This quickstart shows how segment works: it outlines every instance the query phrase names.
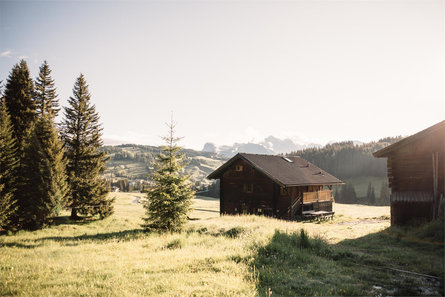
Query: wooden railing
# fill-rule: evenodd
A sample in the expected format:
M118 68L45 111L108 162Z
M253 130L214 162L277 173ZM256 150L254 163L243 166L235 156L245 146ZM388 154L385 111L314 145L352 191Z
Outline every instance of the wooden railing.
M296 199L295 201L291 202L291 204L287 209L279 218L283 218L285 217L288 219L294 219L295 216L302 204L302 200L303 196L301 193Z
M313 202L324 201L331 201L332 199L332 191L330 190L322 190L324 191L308 192L303 193L303 203Z

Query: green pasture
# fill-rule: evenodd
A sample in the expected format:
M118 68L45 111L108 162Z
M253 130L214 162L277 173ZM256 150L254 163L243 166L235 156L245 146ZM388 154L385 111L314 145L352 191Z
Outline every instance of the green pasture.
M219 216L219 200L196 196L193 211L184 232L169 234L145 233L140 226L144 212L140 203L143 199L143 193L112 193L116 197L115 214L104 220L87 219L73 222L66 216L58 217L53 226L35 232L21 231L16 234L0 236L0 296L266 296L270 290L273 296L292 296L365 295L372 296L443 295L444 261L443 221L419 228L401 229L389 228L389 207L335 204L336 217L332 220L320 222L290 222L255 216Z

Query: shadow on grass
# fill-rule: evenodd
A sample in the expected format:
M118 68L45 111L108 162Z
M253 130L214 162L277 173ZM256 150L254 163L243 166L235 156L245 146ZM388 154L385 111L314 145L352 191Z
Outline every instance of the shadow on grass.
M85 225L99 220L99 218L93 217L81 217L77 219L71 219L70 216L57 216L59 217L54 217L52 220L52 224L50 224L54 226L65 225Z
M5 247L16 248L31 249L42 246L43 244L44 243L38 244L26 244L18 242L0 242L0 248Z
M0 247L12 247L25 248L29 249L36 248L42 246L46 242L57 242L67 246L75 246L83 244L86 242L96 243L100 243L108 241L112 241L123 242L134 240L145 237L147 233L140 229L135 229L131 230L127 230L115 232L104 233L90 234L86 234L75 236L59 236L43 237L30 240L27 240L23 242L0 242Z
M197 211L210 212L218 213L221 211L217 210L204 209L200 208L196 208L193 210Z
M218 198L206 196L198 196L200 195L197 196L193 199L198 200L213 201L219 201L220 199Z
M145 236L146 233L141 229L135 229L131 230L126 230L122 231L105 233L91 234L86 234L72 237L68 236L61 236L45 237L35 240L39 241L71 242L80 243L83 241L87 241L98 242L104 241L117 240L118 242L123 241L128 241L137 239Z
M259 296L266 296L270 287L273 296L330 296L334 295L351 296L423 296L444 296L444 244L421 236L413 237L416 232L409 232L398 229L389 228L382 231L352 240L345 240L332 246L320 239L307 237L305 231L289 234L277 230L266 245L257 247L252 264L252 272L255 276Z

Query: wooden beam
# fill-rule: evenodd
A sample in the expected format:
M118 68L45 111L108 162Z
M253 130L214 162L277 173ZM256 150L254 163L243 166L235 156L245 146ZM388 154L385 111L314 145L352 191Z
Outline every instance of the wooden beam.
M433 152L432 155L432 159L433 179L433 219L437 218L438 212L438 186L438 165L439 167L438 160L438 152Z

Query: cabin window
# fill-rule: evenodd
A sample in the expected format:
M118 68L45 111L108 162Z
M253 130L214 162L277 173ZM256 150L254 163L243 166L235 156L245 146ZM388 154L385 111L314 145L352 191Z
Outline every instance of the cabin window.
M243 188L245 193L252 193L254 188L253 184L244 184Z
M292 163L294 162L290 159L286 157L282 157L284 160L290 163Z
M235 167L235 171L239 172L243 171L243 166L241 165L236 165Z
M288 194L287 189L285 187L281 187L280 190L280 195L283 196L287 196Z

